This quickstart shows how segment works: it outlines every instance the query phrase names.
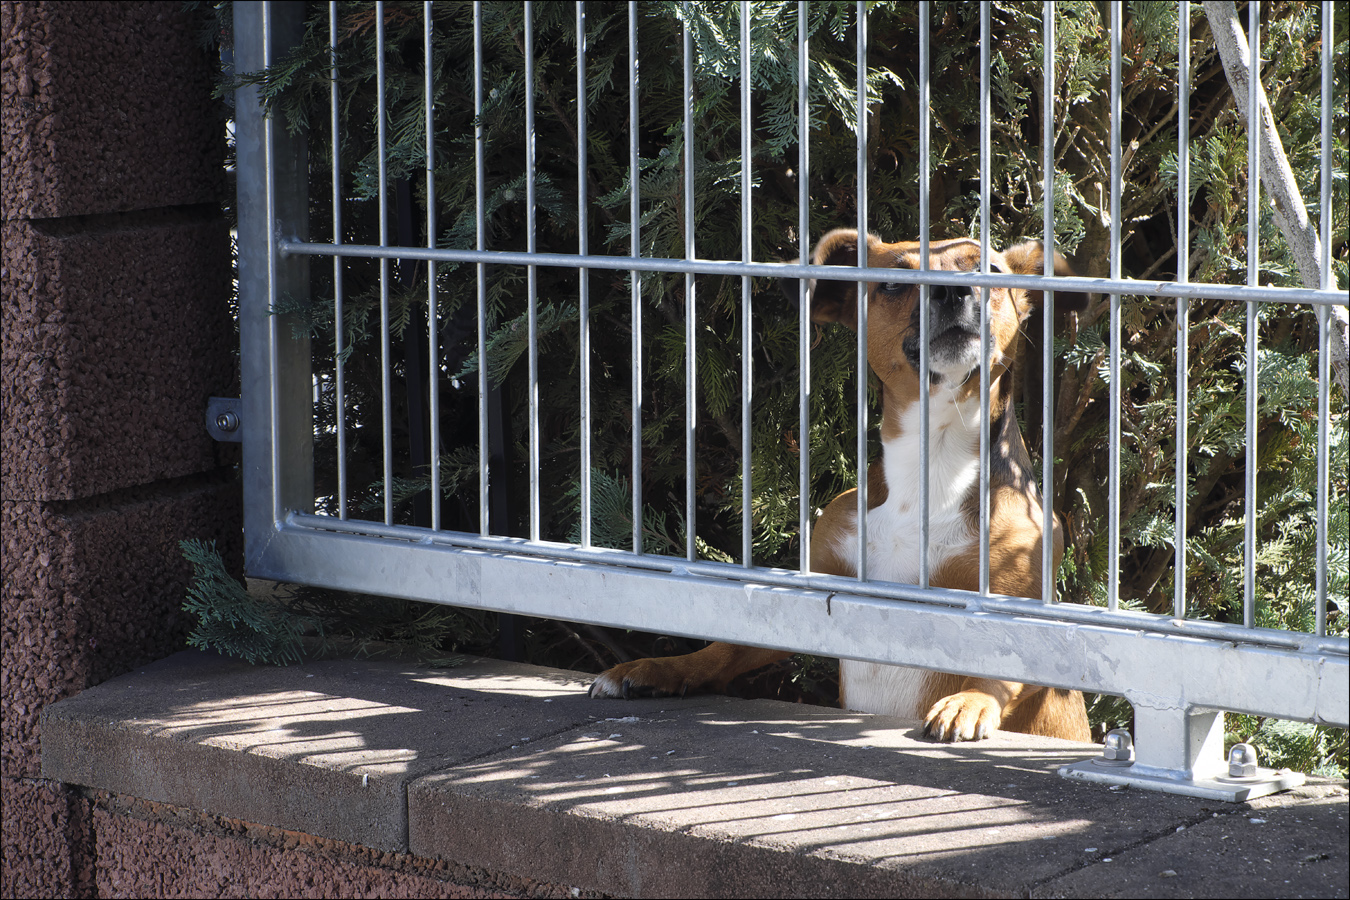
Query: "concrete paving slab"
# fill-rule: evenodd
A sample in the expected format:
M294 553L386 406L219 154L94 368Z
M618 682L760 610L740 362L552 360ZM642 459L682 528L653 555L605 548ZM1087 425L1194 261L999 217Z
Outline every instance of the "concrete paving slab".
M1212 816L1213 802L1069 782L1055 774L1058 766L1095 753L1091 745L1002 733L976 745L940 745L922 739L918 723L758 700L724 707L633 716L608 728L575 733L419 779L409 789L410 845L419 856L447 854L492 868L528 858L536 877L622 895L731 896L766 893L799 896L926 896L983 893L1020 896L1077 870L1094 868L1119 849L1147 844ZM725 848L733 845L742 861L754 858L764 880L751 883L725 877Z
M211 654L185 651L46 708L42 722L43 774L47 777L388 850L406 850L406 785L416 777L604 718L585 695L585 680L576 673L470 658L460 668L432 669L407 660L325 660L287 667L257 667ZM633 709L653 713L661 703L641 700Z
M1042 886L1033 897L1178 898L1264 896L1321 898L1346 896L1350 889L1350 831L1347 827L1347 792L1344 785L1319 782L1278 796L1236 805L1188 827L1180 826L1171 834L1114 854L1110 862L1082 869Z
M923 739L915 722L800 705L705 696L683 700L593 701L585 696L586 675L498 661L470 660L455 669L434 669L401 660L329 660L278 670L189 651L50 706L43 718L43 773L50 778L296 831L613 895L674 896L1347 896L1347 796L1344 783L1314 780L1301 791L1244 804L1228 804L1064 780L1056 768L1095 752L1093 746L1004 733L977 744L941 745Z

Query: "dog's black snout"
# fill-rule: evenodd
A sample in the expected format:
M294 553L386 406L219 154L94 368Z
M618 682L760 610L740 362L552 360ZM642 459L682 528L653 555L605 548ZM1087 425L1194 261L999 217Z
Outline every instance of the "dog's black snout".
M956 284L932 284L929 290L930 302L934 304L961 303L969 302L973 295L972 291L968 286Z
M954 365L963 367L968 363L969 343L973 335L978 335L980 318L978 294L968 285L937 283L929 286L927 307L929 312L928 335L931 365L950 368ZM909 331L902 343L902 349L911 366L917 370L920 364L920 303L913 306ZM935 368L929 370L932 384L940 383L943 377L953 377L951 371L945 376ZM958 372L962 380L966 377Z
M973 320L977 328L979 316L975 292L968 285L939 283L929 286L930 327L934 329L932 333L936 334L951 328L968 328ZM911 313L912 324L916 329L920 314L918 303Z

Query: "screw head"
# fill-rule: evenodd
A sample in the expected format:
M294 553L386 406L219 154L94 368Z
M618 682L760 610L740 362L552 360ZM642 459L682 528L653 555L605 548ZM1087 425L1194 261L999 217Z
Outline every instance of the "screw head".
M1257 773L1258 757L1255 747L1247 743L1238 743L1231 748L1228 755L1228 771L1229 777L1238 778L1246 778L1255 777Z
M1134 760L1134 754L1131 733L1126 729L1121 728L1113 730L1106 735L1101 756L1092 761L1098 765L1120 767L1132 765Z
M216 425L219 430L226 433L232 433L238 429L239 425L239 418L235 412L227 410L218 414L215 420Z

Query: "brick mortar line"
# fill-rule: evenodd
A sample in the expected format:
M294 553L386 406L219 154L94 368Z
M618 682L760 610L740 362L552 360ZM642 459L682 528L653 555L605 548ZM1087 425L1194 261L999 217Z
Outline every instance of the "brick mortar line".
M102 511L144 503L181 498L207 487L227 485L234 479L234 466L222 465L212 469L136 485L131 485L84 497L51 499L2 497L4 504L40 504L53 514L78 520L90 517Z
M61 216L47 216L33 217L18 215L5 218L6 224L26 222L43 236L58 238L115 233L129 229L186 224L210 224L223 218L225 212L219 203L199 202L186 204L96 213L80 213Z
M497 890L523 896L509 881L518 876L488 868L468 865L451 860L422 857L407 851L385 851L363 845L266 824L100 789L70 785L75 795L89 801L91 805L109 815L172 828L181 828L201 835L227 840L256 842L281 853L290 850L320 859L375 868L455 884L486 884ZM606 898L611 895L583 889L578 896L584 898Z

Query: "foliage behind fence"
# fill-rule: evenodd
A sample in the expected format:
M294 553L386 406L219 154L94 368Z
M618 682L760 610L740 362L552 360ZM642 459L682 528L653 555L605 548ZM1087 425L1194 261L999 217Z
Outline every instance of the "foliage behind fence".
M752 168L755 260L793 260L797 255L796 3L752 2L753 130L750 159L740 158L739 3L639 3L639 122L628 122L627 3L587 3L587 185L591 252L629 253L628 133L639 133L642 255L683 258L684 93L678 63L686 14L697 52L693 97L697 256L739 260L741 166ZM1190 315L1189 446L1175 447L1175 301L1136 295L1124 298L1120 595L1126 603L1160 611L1171 607L1175 453L1188 457L1187 584L1193 616L1241 621L1245 371L1241 304L1194 300ZM571 254L578 248L575 26L572 4L534 4L535 85L525 85L522 4L483 3L487 249L526 249L524 91L536 92L538 250ZM833 327L812 334L811 447L797 447L797 312L773 284L756 281L753 302L755 563L796 565L798 453L811 453L813 509L856 482L853 335ZM1268 304L1260 310L1258 625L1311 631L1313 592L1317 322L1309 308ZM1138 278L1176 278L1176 6L1131 2L1125 16L1123 75L1122 273ZM1106 275L1110 250L1108 52L1100 3L1056 3L1055 208L1056 240L1082 275ZM1082 314L1062 317L1055 345L1055 505L1067 524L1068 548L1059 576L1064 600L1102 602L1106 569L1106 298ZM1246 134L1199 4L1192 5L1190 280L1232 284L1245 278ZM444 527L476 531L478 469L474 266L437 265L441 409L416 410L417 393L395 392L399 522L409 522L428 481L409 450L409 417L430 414L443 439ZM736 555L740 543L739 280L697 278L697 538L706 557ZM998 246L1041 231L1041 3L994 3L991 239ZM870 229L891 241L918 237L917 3L877 3L870 7L868 162ZM641 470L649 552L683 552L684 276L643 275L645 389ZM933 2L932 238L978 234L978 3ZM566 540L578 533L580 460L578 273L538 269L544 538ZM854 4L811 3L810 238L855 221ZM628 545L631 324L626 273L590 272L596 544ZM438 246L471 249L475 241L472 4L433 5ZM1303 196L1318 197L1320 11L1315 3L1263 3L1264 85ZM525 272L520 267L488 267L490 404L501 413L492 486L509 497L497 533L526 534ZM338 4L344 242L377 243L374 8L366 3ZM381 514L378 263L348 259L345 291L348 463L356 515ZM305 43L256 80L281 120L310 132L312 236L331 237L328 9L315 3ZM389 182L409 188L391 207L425 204L422 3L385 4ZM328 262L313 266L313 297L284 299L312 330L320 385L315 451L319 507L335 513L333 278ZM1347 542L1345 396L1332 393L1329 631L1346 634ZM1340 16L1335 34L1333 248L1336 284L1346 285L1346 23ZM426 267L402 271L394 295L395 375L405 374L404 331L425 328ZM1038 322L1030 322L1017 397L1029 443L1038 454L1041 383ZM1296 286L1298 273L1267 208L1261 216L1261 281ZM415 210L410 244L426 244L424 213Z

